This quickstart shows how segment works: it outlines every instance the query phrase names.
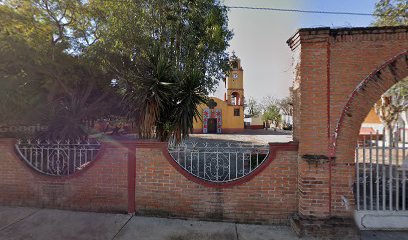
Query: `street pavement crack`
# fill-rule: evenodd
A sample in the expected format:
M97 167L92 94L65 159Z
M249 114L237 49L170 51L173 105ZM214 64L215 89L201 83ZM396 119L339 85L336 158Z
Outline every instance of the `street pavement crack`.
M22 221L27 218L35 214L41 210L42 209L39 209L25 216L20 219L19 219L16 221L7 225L0 229L0 231L2 231L7 228Z
M239 240L239 237L237 229L237 224L235 223L236 239Z
M119 230L113 237L112 240L114 240L119 234L122 230L129 222L134 216L134 214L131 215L131 216Z

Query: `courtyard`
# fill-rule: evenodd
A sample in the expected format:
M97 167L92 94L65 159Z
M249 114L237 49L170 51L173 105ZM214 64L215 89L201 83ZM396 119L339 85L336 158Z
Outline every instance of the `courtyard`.
M214 143L239 142L247 144L265 145L271 142L287 142L292 141L292 131L278 130L269 129L267 130L262 129L254 130L246 129L243 133L220 134L191 134L189 140L193 142L195 141L200 142L208 142L210 141Z
M169 151L174 160L184 169L196 177L212 182L229 182L243 177L249 174L257 168L268 157L269 149L268 143L272 142L277 143L286 143L292 141L292 132L283 130L260 129L258 130L246 130L242 133L228 134L194 134L178 145L169 144Z

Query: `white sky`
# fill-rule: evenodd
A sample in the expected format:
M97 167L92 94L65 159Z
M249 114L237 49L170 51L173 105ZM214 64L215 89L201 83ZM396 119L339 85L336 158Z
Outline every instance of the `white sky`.
M369 16L331 15L279 12L237 9L231 9L228 14L229 18L229 27L234 31L234 36L230 43L230 52L235 51L237 56L241 58L242 66L244 70L244 85L246 98L253 97L258 100L266 96L272 96L278 98L282 98L289 95L289 88L292 84L291 52L286 42L296 31L300 27L321 27L325 26L334 27L347 27L368 26L374 19ZM224 0L225 5L230 6L246 6L259 7L290 8L308 10L359 12L372 13L374 8L375 0L344 0L340 1L326 0ZM220 85L214 95L222 99L225 91L222 80Z

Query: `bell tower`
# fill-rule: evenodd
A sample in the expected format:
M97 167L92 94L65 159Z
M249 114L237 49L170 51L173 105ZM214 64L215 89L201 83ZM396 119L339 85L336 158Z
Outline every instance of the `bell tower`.
M233 51L233 55L230 58L230 63L231 69L229 74L227 78L227 82L226 84L227 89L226 98L228 105L243 106L244 102L244 98L243 77L243 70L241 66L241 60L236 56L234 52Z

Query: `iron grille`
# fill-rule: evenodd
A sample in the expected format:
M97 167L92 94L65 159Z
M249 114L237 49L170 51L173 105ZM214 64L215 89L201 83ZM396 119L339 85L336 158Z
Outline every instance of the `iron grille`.
M47 175L60 176L70 175L82 169L93 160L94 160L102 145L98 141L94 140L80 141L82 140L72 141L68 140L64 141L59 140L55 141L45 140L47 141L35 140L19 140L15 146L15 147L21 158L30 166L37 171Z
M262 164L268 156L269 148L267 145L260 145L240 143L233 143L229 142L223 143L197 142L186 142L178 145L169 145L169 153L177 163L189 173L199 178L212 182L221 183L233 181L241 178L251 173Z

